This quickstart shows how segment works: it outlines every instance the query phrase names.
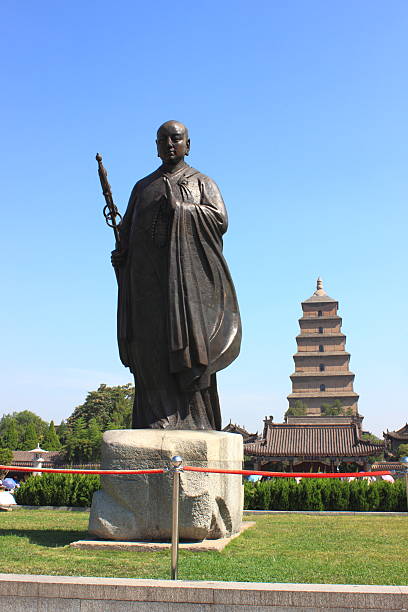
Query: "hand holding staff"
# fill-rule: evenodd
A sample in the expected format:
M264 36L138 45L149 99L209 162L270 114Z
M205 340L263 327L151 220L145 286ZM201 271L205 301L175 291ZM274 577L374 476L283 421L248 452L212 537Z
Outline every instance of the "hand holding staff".
M120 241L119 228L122 217L114 203L110 185L107 178L107 172L102 163L102 157L98 152L96 155L96 159L98 163L98 172L102 188L102 191L105 198L106 204L102 211L105 218L106 222L109 227L113 228L116 242L116 250L120 250Z

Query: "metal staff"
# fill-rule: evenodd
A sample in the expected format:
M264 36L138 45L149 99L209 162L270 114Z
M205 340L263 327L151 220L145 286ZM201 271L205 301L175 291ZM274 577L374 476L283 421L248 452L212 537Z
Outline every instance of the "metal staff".
M180 472L184 470L182 466L183 460L181 456L174 456L171 460L172 466L171 470L173 473L173 484L172 507L172 524L171 547L171 580L177 580L178 574L178 560L179 538L179 501L180 479Z
M106 203L103 209L103 214L105 218L107 225L113 229L115 237L116 249L120 249L120 242L119 227L122 220L122 217L114 203L110 185L107 178L107 172L102 163L102 157L98 152L96 155L96 159L98 163L98 174L101 182L102 190Z

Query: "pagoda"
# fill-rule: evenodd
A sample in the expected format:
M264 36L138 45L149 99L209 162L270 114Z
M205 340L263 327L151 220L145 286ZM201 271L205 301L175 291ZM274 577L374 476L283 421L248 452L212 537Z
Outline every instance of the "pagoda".
M344 416L358 416L358 409L357 404L359 396L353 389L354 374L349 369L350 354L345 350L346 336L341 332L342 318L337 314L338 308L338 302L329 296L324 289L322 280L318 277L316 290L311 297L302 302L303 316L299 319L300 333L296 338L297 344L297 351L293 357L295 364L295 372L290 376L292 383L292 393L288 395L289 407L289 412L295 415L300 412L308 417L317 417L325 415L336 414ZM335 408L330 412L331 407Z
M302 303L303 316L299 319L300 333L297 337L297 351L294 356L295 372L291 375L292 393L288 396L289 406L284 423L273 423L273 416L265 417L263 435L255 440L244 441L244 454L252 460L255 469L289 471L337 471L342 465L348 472L352 469L369 469L371 456L380 456L385 450L385 444L372 442L363 438L362 424L363 418L358 412L357 404L359 396L353 389L354 374L349 370L350 355L345 349L346 336L341 332L342 319L337 313L339 304L324 291L322 279L318 278L316 292Z

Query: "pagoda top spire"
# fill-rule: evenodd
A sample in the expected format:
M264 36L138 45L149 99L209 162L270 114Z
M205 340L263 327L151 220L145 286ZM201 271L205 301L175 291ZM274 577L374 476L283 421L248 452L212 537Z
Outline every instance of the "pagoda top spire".
M324 291L323 286L323 281L320 276L317 278L316 289L316 290L313 295L325 296L328 294Z
M323 287L323 281L320 275L317 279L316 286L316 290L311 297L304 301L307 302L311 302L309 301L318 302L337 302L327 294Z

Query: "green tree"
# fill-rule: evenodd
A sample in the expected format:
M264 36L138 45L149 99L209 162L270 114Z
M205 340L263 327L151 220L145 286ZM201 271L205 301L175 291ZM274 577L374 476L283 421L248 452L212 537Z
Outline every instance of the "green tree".
M0 464L3 465L11 465L13 457L13 451L8 448L0 448Z
M64 448L65 454L68 461L72 463L76 462L80 462L84 460L84 456L87 457L87 432L86 430L87 426L84 418L79 416L74 423L68 434Z
M12 450L8 448L0 448L0 465L11 465L13 456ZM6 476L8 471L6 470L0 470L0 480L1 480Z
M0 420L0 445L10 447L12 442L13 450L25 450L25 441L27 437L27 431L34 429L36 440L38 441L42 439L48 429L48 423L32 412L27 410L19 412L15 412L11 414L4 415ZM9 443L5 444L4 440L4 436L11 427L12 433L12 439ZM15 444L15 435L13 432L14 426L17 431L17 441Z
M408 444L400 444L397 450L397 454L398 458L401 458L405 456L408 456Z
M90 461L96 461L100 460L100 452L102 436L102 433L96 418L90 420L88 427L87 434L88 446L87 444L88 451L88 455L87 459Z
M97 390L89 392L84 403L76 407L71 416L67 419L66 423L62 422L57 431L59 437L62 443L66 459L71 463L78 463L95 462L100 460L100 447L103 432L109 429L129 429L131 425L131 419L134 396L134 387L130 384L119 386L110 387L102 383Z
M377 444L384 442L382 440L370 432L364 432L361 437L363 440L370 441Z
M16 420L14 418L10 418L6 423L1 435L1 444L5 447L12 450L17 450L19 443L19 437Z
M105 384L101 384L97 390L89 392L84 403L76 408L71 416L67 420L68 427L71 428L77 419L83 418L87 425L94 417L97 421L101 431L106 431L111 423L117 428L129 428L131 424L131 418L134 395L134 388L130 383L126 385L110 387Z
M32 412L27 410L22 411L13 413L12 416L16 419L18 427L19 427L24 431L31 423L35 430L38 439L42 439L48 428L48 423Z
M375 444L380 444L384 442L379 438L373 434L369 432L364 432L361 437L361 439L367 441L371 442ZM378 452L378 453L368 457L367 459L370 464L372 464L376 462L384 460L384 453L382 449Z
M285 414L285 417L290 416L302 416L306 415L306 409L307 407L305 403L300 400L296 400L293 405L289 407Z
M340 400L336 399L332 403L326 402L321 405L321 414L325 416L338 416L343 415L345 411L344 410L342 404Z
M31 450L37 447L39 441L37 433L34 425L31 421L28 425L24 435L22 436L21 450Z
M56 432L61 443L63 446L66 442L66 440L69 432L69 428L64 420L62 420L59 426L56 427Z
M51 421L48 430L45 435L43 439L41 444L44 449L50 451L57 451L61 449L61 443L57 434L55 430L54 421Z
M83 417L79 417L75 422L72 428L68 434L64 448L66 458L71 463L84 463L100 460L100 450L102 434L96 418L91 419L87 425Z

